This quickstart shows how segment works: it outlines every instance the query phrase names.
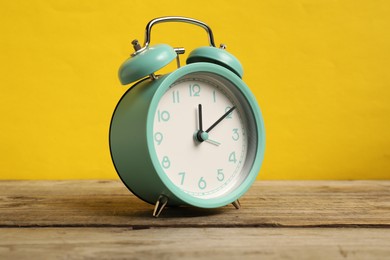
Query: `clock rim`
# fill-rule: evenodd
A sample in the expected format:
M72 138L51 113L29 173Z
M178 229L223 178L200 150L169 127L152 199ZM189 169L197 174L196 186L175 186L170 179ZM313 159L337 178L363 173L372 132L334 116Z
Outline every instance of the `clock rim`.
M225 68L214 64L203 62L199 62L186 65L165 76L159 87L155 92L151 100L147 115L147 127L146 140L150 158L158 176L170 193L185 203L194 206L204 208L214 208L228 205L244 195L254 182L259 172L264 158L265 142L265 134L264 123L260 108L255 97L246 84L236 74ZM193 196L183 191L170 180L162 168L156 152L154 148L153 129L155 112L162 97L173 83L179 79L189 74L198 72L202 72L214 74L224 78L232 83L242 94L251 108L253 117L255 122L257 139L258 144L255 150L255 154L253 163L248 175L239 186L226 195L222 195L218 197L204 199Z

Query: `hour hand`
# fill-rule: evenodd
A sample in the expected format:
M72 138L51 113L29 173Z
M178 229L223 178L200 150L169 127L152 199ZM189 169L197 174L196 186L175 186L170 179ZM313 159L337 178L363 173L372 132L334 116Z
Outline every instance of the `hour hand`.
M203 132L203 128L202 117L202 106L200 103L198 106L198 110L199 126L199 131Z
M209 131L210 131L225 118L236 108L235 106L230 109L222 116L212 125L205 131L203 131L202 112L202 106L200 103L198 106L198 113L199 129L196 134L196 139L200 142L201 142L205 141L214 145L218 146L222 143L220 143L214 140L209 139Z
M196 134L196 139L200 142L202 142L208 139L208 135L207 133L203 131L202 113L202 106L200 103L198 106L198 115L199 129Z

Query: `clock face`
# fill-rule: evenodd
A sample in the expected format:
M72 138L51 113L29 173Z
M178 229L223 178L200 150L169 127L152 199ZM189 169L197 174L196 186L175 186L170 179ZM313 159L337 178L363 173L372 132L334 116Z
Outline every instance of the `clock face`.
M248 175L254 161L257 142L256 128L251 108L242 93L229 81L222 77L215 74L203 72L196 72L181 78L172 84L160 99L155 112L153 124L153 140L155 152L163 172L176 187L191 196L203 199L216 198L228 194L240 185Z

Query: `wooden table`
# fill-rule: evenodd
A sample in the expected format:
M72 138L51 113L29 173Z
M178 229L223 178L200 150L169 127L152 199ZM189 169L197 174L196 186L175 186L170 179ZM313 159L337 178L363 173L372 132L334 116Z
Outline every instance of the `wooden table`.
M153 206L143 202L127 191L123 184L118 181L97 180L89 181L0 181L0 259L101 259L261 259L390 259L390 181L258 181L241 200L242 209L237 210L231 205L222 208L209 210L184 207L165 209L158 219L151 217Z

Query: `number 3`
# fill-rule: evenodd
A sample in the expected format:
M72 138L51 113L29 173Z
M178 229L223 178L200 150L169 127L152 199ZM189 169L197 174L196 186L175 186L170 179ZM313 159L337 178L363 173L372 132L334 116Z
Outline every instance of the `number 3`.
M239 140L239 136L238 129L236 128L234 128L233 131L232 139L235 141Z

